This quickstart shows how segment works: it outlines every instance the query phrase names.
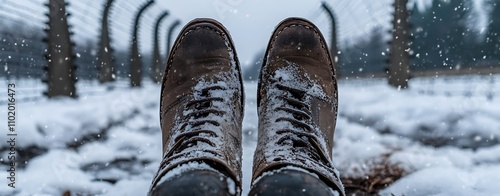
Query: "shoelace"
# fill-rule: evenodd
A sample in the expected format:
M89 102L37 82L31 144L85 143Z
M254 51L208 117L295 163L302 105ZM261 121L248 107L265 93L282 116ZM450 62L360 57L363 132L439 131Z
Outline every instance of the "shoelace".
M220 126L218 121L206 118L211 114L218 116L222 116L226 113L213 107L213 102L218 101L223 101L223 97L214 97L210 95L210 91L217 90L224 90L225 88L221 86L210 86L201 90L200 99L192 100L187 103L185 107L185 111L188 111L184 118L185 119L179 130L181 133L174 138L174 144L169 152L165 157L169 160L172 160L180 157L189 152L183 152L188 148L199 144L199 142L205 143L216 148L216 144L211 139L219 136L212 130L202 128L203 125L210 124L214 126ZM216 155L218 153L209 149L196 149ZM188 125L190 125L188 131L187 129ZM171 156L172 154L176 155Z
M323 163L328 164L328 158L326 158L314 133L314 129L311 125L311 106L304 102L307 97L307 92L303 90L290 87L279 84L275 86L280 90L286 92L291 96L280 95L278 98L284 100L286 104L275 109L277 111L283 111L292 114L293 118L287 117L281 117L275 120L279 122L285 121L291 123L294 127L277 130L276 134L278 134L280 138L276 143L279 145L291 145L296 149L299 149L306 152L312 160L321 160Z

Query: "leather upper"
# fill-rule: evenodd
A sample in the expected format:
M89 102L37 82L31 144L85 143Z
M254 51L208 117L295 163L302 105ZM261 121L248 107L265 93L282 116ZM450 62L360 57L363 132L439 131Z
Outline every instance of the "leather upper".
M344 191L337 172L334 167L331 160L335 125L336 121L338 97L334 66L323 37L317 28L310 22L303 19L291 18L280 23L274 32L269 43L260 75L258 90L258 104L259 124L258 143L254 158L253 174L252 181L256 181L261 175L278 168L289 166L296 166L307 170L317 175L333 188L338 190L344 195Z
M168 60L162 83L161 96L160 117L162 132L164 157L156 178L153 182L153 186L168 172L182 164L194 161L206 162L220 172L230 176L241 188L241 125L243 117L243 87L239 64L233 44L227 30L219 23L210 19L197 19L186 25L176 40Z

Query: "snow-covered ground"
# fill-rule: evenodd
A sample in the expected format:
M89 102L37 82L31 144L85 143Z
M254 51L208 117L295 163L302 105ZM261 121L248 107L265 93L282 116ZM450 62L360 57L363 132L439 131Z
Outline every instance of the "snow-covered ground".
M340 102L334 153L334 161L345 179L365 179L374 185L397 181L381 191L382 195L458 195L496 195L500 189L496 184L499 180L500 166L500 132L500 103L494 94L499 92L500 87L490 82L492 78L498 80L498 76L476 76L459 78L435 78L429 85L429 79L416 79L410 83L411 89L398 91L385 85L385 80L371 80L350 82L343 81L340 88ZM422 89L432 89L427 91Z
M334 162L340 171L347 188L369 191L381 189L381 195L496 195L500 190L496 184L500 181L500 104L498 97L500 85L496 84L500 76L472 76L460 78L415 79L410 83L411 89L399 91L386 85L385 79L364 80L344 80L340 82L339 116L335 135ZM43 86L34 81L19 81L16 96L27 98L17 103L17 149L25 149L22 158L33 157L20 162L16 172L16 189L8 187L6 180L8 167L5 163L8 151L6 132L0 133L0 147L2 162L0 169L1 182L0 195L61 195L68 190L71 194L94 195L145 195L161 158L161 135L159 125L159 85L148 83L140 89L130 89L119 85L107 93L103 87L96 87L98 83L83 83L79 95L78 99L61 99L49 100L42 98L30 99L28 94ZM243 196L249 191L252 161L256 142L257 123L256 100L256 83L247 82L245 86L246 102L243 129L243 171L244 179ZM3 101L0 105L0 122L7 122L6 106ZM2 95L6 88L2 82Z

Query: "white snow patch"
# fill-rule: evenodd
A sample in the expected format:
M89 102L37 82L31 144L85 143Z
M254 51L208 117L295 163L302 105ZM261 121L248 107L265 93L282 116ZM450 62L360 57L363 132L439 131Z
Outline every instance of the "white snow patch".
M500 86L478 77L462 78L451 80L441 77L430 83L422 79L410 80L410 89L398 91L386 86L386 80L346 80L339 83L339 112L333 152L333 162L343 177L363 177L369 172L369 168L386 156L389 163L405 169L406 175L382 191L383 195L497 195L500 167L500 151L499 138L500 115L498 98ZM18 148L24 148L31 145L47 148L47 152L30 160L25 168L17 168L16 192L6 186L0 186L0 195L59 195L68 190L73 194L100 195L143 195L147 193L162 157L162 145L159 124L159 85L146 84L142 89L117 88L112 91L100 91L96 94L87 94L75 100L65 99L20 101L17 105ZM249 193L253 156L256 143L258 121L256 105L257 83L245 83L246 94L245 117L243 123L243 180L242 195ZM90 133L97 133L98 129L113 121L117 121L131 115L133 117L110 129L106 139L86 143L77 150L67 150L64 145ZM43 86L37 82L18 81L19 98L41 92ZM98 172L82 170L87 164L111 164ZM433 146L422 142L422 138L442 138L445 145ZM114 160L138 160L123 168L111 165ZM6 165L0 165L0 176L8 176ZM0 119L6 119L6 107L0 106ZM115 184L97 180L105 178L117 179ZM85 83L87 89L98 88L96 83ZM1 156L4 161L8 159L4 151ZM1 134L0 139L6 141L5 135ZM493 95L492 100L487 99L488 94ZM494 74L494 81L500 81ZM464 148L459 145L473 146ZM3 149L6 143L0 143ZM33 86L36 90L26 87Z

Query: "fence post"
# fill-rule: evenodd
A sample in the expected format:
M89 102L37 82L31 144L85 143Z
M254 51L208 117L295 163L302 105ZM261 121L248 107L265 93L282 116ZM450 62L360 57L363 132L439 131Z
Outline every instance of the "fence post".
M49 4L45 4L49 9L49 13L45 15L49 17L48 28L46 30L48 35L46 39L42 40L48 44L46 58L49 64L44 68L47 74L46 78L42 81L48 85L48 89L44 94L50 98L60 96L76 97L76 89L75 85L76 79L75 71L77 67L74 62L75 57L72 52L73 52L72 48L74 44L70 39L70 33L67 18L68 15L65 8L68 4L63 1L65 0L49 0Z
M173 35L173 31L174 31L176 27L180 25L180 21L178 20L176 20L170 25L167 36L166 53L166 58L163 64L165 66L166 66L168 62L167 62L169 57L172 43ZM160 72L159 78L162 78L164 73L163 70ZM163 65L160 69L165 69L164 68Z
M130 65L131 87L141 87L142 69L142 65L141 58L139 52L138 40L137 39L138 35L138 31L140 18L144 11L154 3L154 0L151 0L141 6L135 17L132 35L131 51L130 60L131 61Z
M99 81L102 83L110 82L115 80L114 58L112 53L113 51L110 44L109 27L108 22L109 12L114 0L107 0L104 9L102 17L102 23L100 39L99 48L98 60L99 72Z
M156 23L154 33L154 38L153 57L153 68L151 72L151 74L152 80L156 83L160 83L161 79L161 74L162 70L160 70L161 65L163 61L162 60L160 53L159 46L159 37L158 35L160 27L161 22L167 15L168 17L168 11L164 11L157 20Z
M392 33L392 40L390 44L389 66L387 70L388 72L388 80L389 84L395 87L400 88L407 88L410 75L409 64L410 64L409 49L410 34L409 23L409 17L410 15L407 8L407 4L408 0L395 0L394 7L395 9L394 14L394 18L392 22L393 26Z
M180 25L180 21L179 20L175 20L171 25L169 28L167 38L167 46L166 44L167 50L166 49L167 53L167 61L168 59L168 55L169 57L172 43L173 36L173 32L178 25Z
M329 17L331 22L331 34L330 53L331 57L333 58L334 64L336 71L337 78L340 78L341 74L340 64L339 59L337 42L336 29L336 25L334 13L332 9L328 6L326 2L322 2L322 8L325 10Z

